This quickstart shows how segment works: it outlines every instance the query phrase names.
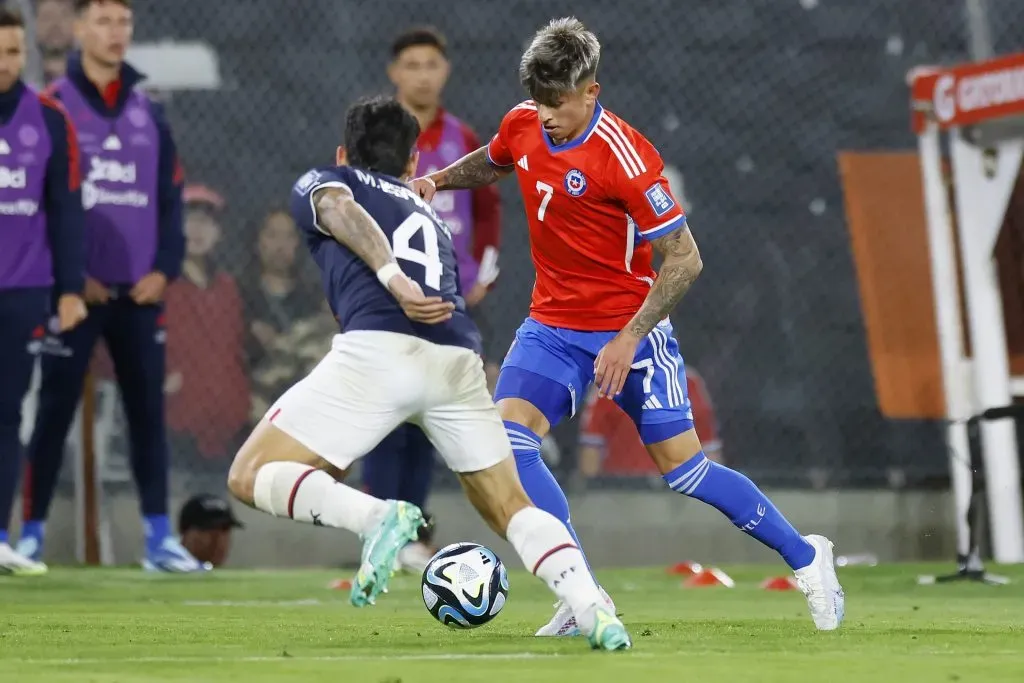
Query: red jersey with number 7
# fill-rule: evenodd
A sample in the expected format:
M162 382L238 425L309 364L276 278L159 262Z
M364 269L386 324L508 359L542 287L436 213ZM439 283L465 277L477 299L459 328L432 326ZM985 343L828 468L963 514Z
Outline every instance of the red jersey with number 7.
M624 327L641 306L655 279L650 241L686 226L686 217L678 201L673 197L663 173L664 164L655 147L641 134L598 103L585 133L568 143L555 146L541 126L534 102L526 100L507 113L487 148L488 161L496 167L514 168L523 197L529 225L532 258L536 272L530 316L545 325L582 331L617 331Z

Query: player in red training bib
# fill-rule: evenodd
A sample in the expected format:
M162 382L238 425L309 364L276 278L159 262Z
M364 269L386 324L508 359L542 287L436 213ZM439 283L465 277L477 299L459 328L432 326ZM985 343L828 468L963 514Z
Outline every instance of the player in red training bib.
M438 190L472 189L515 173L525 202L536 278L529 317L522 323L504 361L494 394L514 451L521 481L533 502L563 520L574 538L566 497L538 454L542 437L565 416L573 416L593 381L602 396L615 400L632 419L649 454L673 490L713 505L744 531L778 552L795 573L817 629L832 630L841 625L845 599L834 569L832 542L821 536L802 536L746 476L708 459L695 432L685 385L682 361L668 316L700 273L703 265L683 212L662 174L664 164L653 145L640 133L600 105L596 77L600 53L598 38L573 17L555 20L537 33L521 59L519 79L531 98L508 112L490 143L440 171L414 181L413 187L427 200ZM579 632L569 609L560 604L553 619L536 635L574 635ZM653 249L664 257L659 272L652 270Z

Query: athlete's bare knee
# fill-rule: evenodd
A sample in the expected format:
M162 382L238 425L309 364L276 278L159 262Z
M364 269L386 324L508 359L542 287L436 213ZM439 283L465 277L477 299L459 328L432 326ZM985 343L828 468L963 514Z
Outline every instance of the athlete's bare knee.
M267 452L261 447L261 441L258 435L259 425L246 441L236 454L229 469L227 480L228 489L235 498L248 505L253 505L256 474L260 466L269 460L263 455Z
M228 489L234 497L248 505L253 505L256 477L260 468L267 463L284 461L301 463L327 471L331 476L340 481L345 477L345 471L331 465L290 436L266 421L261 421L236 454L228 473Z
M666 440L651 444L647 444L646 449L653 460L663 474L671 472L701 452L702 446L695 430L691 429Z
M249 459L244 457L241 450L235 457L228 472L227 483L228 490L239 501L251 506L253 502L255 475L258 468L254 467Z
M503 420L514 422L529 429L542 438L550 429L550 422L539 409L531 403L523 399L510 397L501 399L496 403Z

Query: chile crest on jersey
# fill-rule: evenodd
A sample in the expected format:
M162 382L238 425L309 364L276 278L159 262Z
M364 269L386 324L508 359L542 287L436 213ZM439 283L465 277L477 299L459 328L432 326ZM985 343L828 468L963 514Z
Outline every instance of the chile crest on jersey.
M587 181L585 175L579 169L573 168L568 171L564 178L564 184L566 191L570 196L579 197L585 193L587 188Z
M413 335L441 344L460 346L480 352L480 334L469 317L458 283L458 269L449 229L428 204L397 178L364 170L342 166L311 170L298 180L292 192L292 212L321 271L324 288L332 309L344 330L381 330ZM395 256L405 274L418 283L427 296L439 296L456 304L452 319L436 325L417 324L406 317L391 294L381 286L372 270L353 252L332 238L326 230L316 224L313 196L319 189L339 185L348 186L357 202L373 217L390 242Z

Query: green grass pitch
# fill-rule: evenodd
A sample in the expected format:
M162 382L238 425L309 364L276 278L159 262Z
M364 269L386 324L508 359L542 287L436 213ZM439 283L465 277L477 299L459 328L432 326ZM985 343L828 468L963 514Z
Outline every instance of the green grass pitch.
M421 606L418 577L399 576L375 607L356 609L347 604L347 592L328 589L329 582L346 574L327 571L221 571L205 576L149 576L136 569L56 569L40 579L0 579L0 681L111 682L190 681L394 683L462 682L528 683L685 681L691 683L797 683L802 681L896 683L991 683L1024 681L1024 568L1003 569L1014 581L1008 586L951 585L918 587L916 574L943 572L949 566L891 566L843 569L841 576L848 597L845 628L835 633L815 633L800 593L768 593L756 587L766 576L780 573L778 567L725 567L737 581L736 588L681 589L680 580L659 569L608 570L600 572L635 640L632 652L591 653L583 639L536 639L531 633L551 615L551 597L539 581L520 572L512 572L509 603L493 623L473 631L451 631L437 624Z

